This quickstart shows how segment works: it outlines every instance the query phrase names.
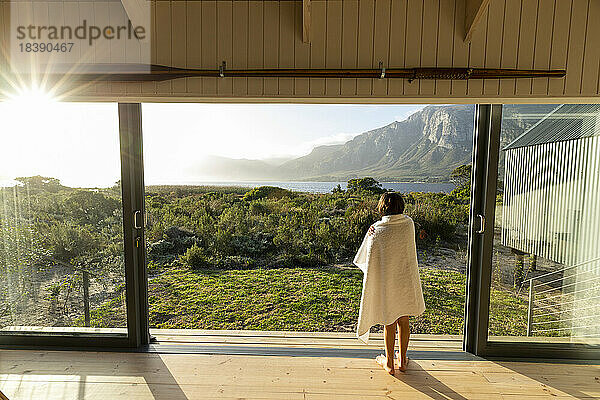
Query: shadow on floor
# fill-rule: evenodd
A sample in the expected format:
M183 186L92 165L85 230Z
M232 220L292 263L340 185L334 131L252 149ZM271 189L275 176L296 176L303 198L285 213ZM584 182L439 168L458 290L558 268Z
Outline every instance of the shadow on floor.
M222 346L168 345L156 344L142 350L130 351L126 362L121 353L101 352L90 352L84 357L86 362L74 369L72 364L78 360L64 352L64 360L56 364L48 359L53 357L34 354L27 360L19 360L9 361L5 359L1 363L0 374L21 375L21 382L15 381L2 389L9 395L11 400L18 398L32 398L23 393L13 396L21 383L39 381L39 385L33 388L37 398L47 398L47 394L62 387L66 390L69 382L77 387L71 386L69 390L73 395L65 397L81 400L89 396L86 385L96 386L102 373L90 360L95 357L107 362L116 364L107 376L139 378L135 382L143 382L148 388L155 400L188 400L186 395L159 353L172 354L211 354L277 356L369 358L373 359L382 351L375 349L302 348L259 346ZM497 378L497 382L491 383L501 388L502 382L511 372L517 374L509 384L519 384L520 378L531 384L531 380L540 383L542 392L535 395L541 396L544 392L550 397L558 391L579 399L590 399L600 389L600 367L596 365L583 365L579 360L576 364L565 362L560 364L555 360L544 360L503 361L490 359L486 360L503 368L496 368L485 376L485 380ZM435 400L466 400L465 396L445 384L419 365L420 360L485 361L483 359L464 352L454 351L409 351L409 356L412 360L407 373L397 372L394 379ZM44 375L65 375L65 379L53 383L45 380ZM33 371L28 369L31 363L39 363L43 367L39 370ZM89 383L88 378L93 376L95 381ZM14 390L9 393L8 386ZM140 353L132 357L132 353Z
M409 368L407 372L396 371L394 377L400 381L434 400L466 400L468 399L433 376L425 370L417 363L413 360L409 364Z
M159 356L150 358L146 357L141 357L142 361L139 366L141 374L153 396L157 400L163 399L176 400L189 400L170 371L168 367Z

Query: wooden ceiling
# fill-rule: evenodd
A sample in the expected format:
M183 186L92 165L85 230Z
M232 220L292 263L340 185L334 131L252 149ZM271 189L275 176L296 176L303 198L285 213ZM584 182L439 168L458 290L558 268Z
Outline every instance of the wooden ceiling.
M183 78L168 82L101 83L83 88L71 94L70 98L94 100L197 101L251 101L366 102L464 102L487 101L510 102L599 102L600 49L596 41L600 34L600 2L593 0L247 0L151 0L152 63L184 68L216 69L224 60L230 69L271 68L378 68L380 62L387 68L434 67L510 68L527 69L567 69L566 78L548 78L472 81L438 80L428 81L322 78ZM7 1L2 1L0 17L5 49L9 35L10 12ZM130 12L132 2L145 0L123 0L125 9Z

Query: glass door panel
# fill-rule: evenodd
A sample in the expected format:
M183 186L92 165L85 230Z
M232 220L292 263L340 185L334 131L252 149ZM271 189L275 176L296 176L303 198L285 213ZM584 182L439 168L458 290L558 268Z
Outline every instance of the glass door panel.
M598 243L600 226L600 105L542 105L516 106L506 105L503 111L492 264L492 279L490 299L489 341L513 341L528 342L600 344L600 247Z
M59 103L36 96L0 103L0 117L3 127L0 150L0 333L13 335L22 333L51 334L109 333L127 335L122 205L118 116L116 104Z

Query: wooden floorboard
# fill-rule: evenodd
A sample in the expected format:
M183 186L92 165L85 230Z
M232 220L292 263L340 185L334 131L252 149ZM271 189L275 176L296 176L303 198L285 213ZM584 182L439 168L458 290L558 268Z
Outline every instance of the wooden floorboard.
M59 399L66 400L145 399L188 400L199 399L353 399L453 399L511 400L530 399L587 399L600 398L600 366L591 364L544 362L512 362L486 360L463 353L456 346L456 338L415 338L409 353L412 359L409 371L390 376L378 367L371 357L379 351L381 339L376 336L369 345L351 346L347 335L268 333L181 332L152 332L160 339L150 352L117 352L17 350L0 350L0 390L10 399ZM259 338L271 337L271 342L261 344ZM447 346L436 349L437 344ZM184 344L181 336L187 336ZM240 355L240 349L248 352Z

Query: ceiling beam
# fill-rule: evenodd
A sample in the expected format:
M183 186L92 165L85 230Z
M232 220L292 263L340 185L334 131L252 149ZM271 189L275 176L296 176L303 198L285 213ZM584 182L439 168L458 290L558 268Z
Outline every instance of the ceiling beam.
M311 0L303 0L303 43L310 43L311 18Z
M474 30L481 20L486 11L491 0L466 0L465 7L465 36L464 41L468 42L471 40Z
M139 26L148 27L150 20L149 3L146 3L145 0L121 0L122 4L129 19L134 26Z

